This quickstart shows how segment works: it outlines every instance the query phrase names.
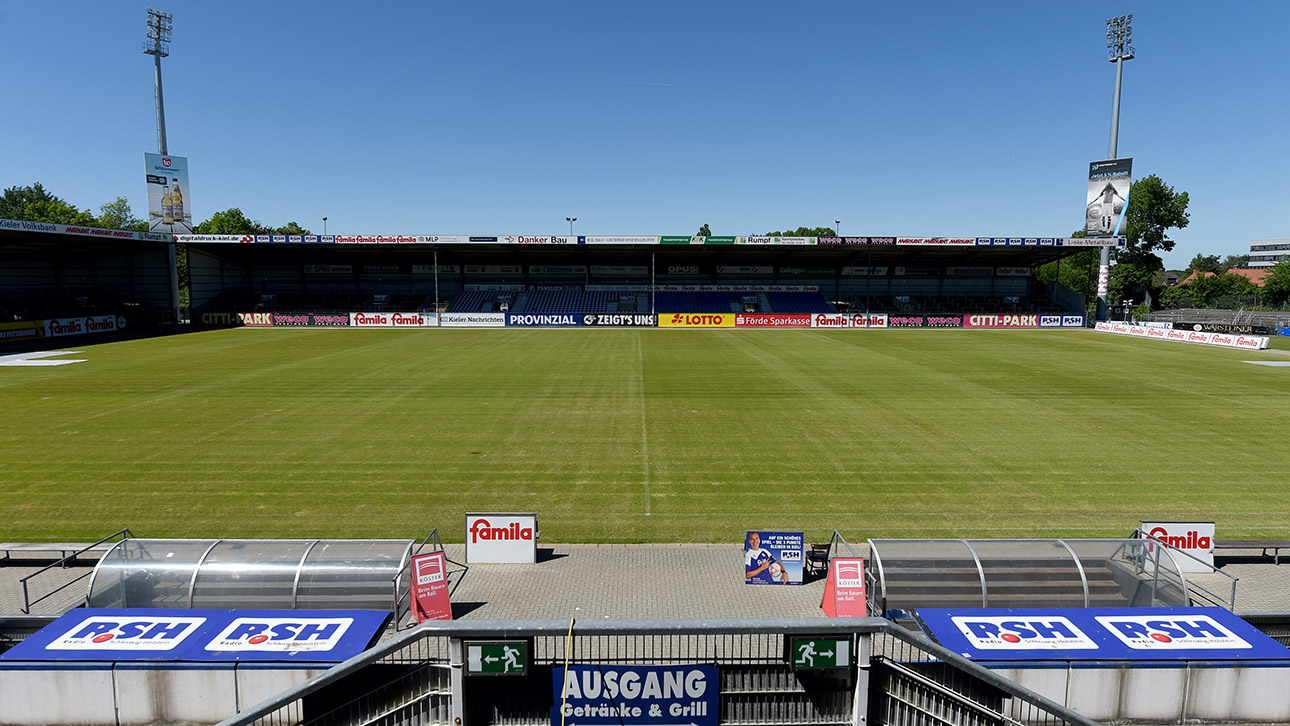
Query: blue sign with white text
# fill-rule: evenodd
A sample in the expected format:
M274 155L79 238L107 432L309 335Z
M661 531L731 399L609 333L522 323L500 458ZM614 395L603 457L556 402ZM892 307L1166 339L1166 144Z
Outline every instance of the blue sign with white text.
M702 665L638 666L589 665L570 665L568 669L557 667L552 670L554 704L551 710L552 726L672 726L678 724L691 724L695 726L717 726L719 714L719 678L717 667Z
M548 313L508 313L505 319L505 326L510 327L565 327L582 326L582 314Z
M3 654L0 659L21 661L142 661L206 662L255 661L341 662L367 649L379 636L392 616L389 612L357 610L344 611L128 609L84 608L72 610Z
M969 658L988 661L1085 660L1205 660L1290 660L1290 650L1224 608L1147 608L1033 609L918 609L917 618L924 631L942 645Z

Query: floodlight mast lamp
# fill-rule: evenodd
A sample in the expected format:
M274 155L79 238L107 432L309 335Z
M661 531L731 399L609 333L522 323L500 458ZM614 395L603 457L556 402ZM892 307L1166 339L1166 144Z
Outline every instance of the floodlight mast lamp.
M1113 99L1112 119L1108 155L1108 159L1117 159L1118 147L1118 130L1123 71L1123 61L1135 58L1135 51L1131 44L1132 14L1106 19L1106 46L1108 50L1108 60L1116 65L1116 81ZM1099 281L1098 300L1098 320L1106 320L1108 316L1108 293ZM1110 247L1102 247L1099 261L1100 271L1109 271L1110 257Z
M147 39L143 44L143 53L154 56L156 89L155 87L159 153L163 155L168 155L165 124L161 63L161 58L169 56L169 44L171 40L173 14L147 8Z

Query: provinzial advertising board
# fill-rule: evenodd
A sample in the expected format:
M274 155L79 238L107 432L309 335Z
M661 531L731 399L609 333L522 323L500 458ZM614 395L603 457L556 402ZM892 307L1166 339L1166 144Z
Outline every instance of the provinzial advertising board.
M582 315L565 313L520 313L516 314L505 314L505 326L510 327L576 327L582 325Z
M145 609L133 608L80 608L70 611L2 655L0 659L14 661L153 661L198 662L258 661L341 662L371 647L392 616L390 612L364 611Z
M745 583L770 585L789 584L799 585L803 583L804 543L804 534L800 532L768 531L748 531L746 535L744 559L745 569Z
M505 326L505 313L460 313L446 312L439 314L439 327L490 327L499 328Z
M1143 520L1139 530L1150 538L1157 539L1189 556L1176 556L1172 558L1184 572L1213 572L1214 558L1215 522L1201 522L1153 521Z
M658 316L652 314L628 313L596 313L582 315L582 326L587 327L657 327Z
M551 726L675 726L682 723L691 726L717 726L720 714L719 701L720 682L718 669L714 666L693 664L663 665L578 665L552 668L552 695Z
M148 215L148 231L155 233L178 234L191 234L193 229L191 200L188 177L188 166L186 157L163 155L155 153L145 153L145 161Z
M467 513L465 523L466 558L467 564L519 563L524 564L536 564L536 545L539 534L535 513Z
M1145 607L1139 608L1021 609L918 609L916 619L927 634L946 647L969 658L986 661L1083 661L1290 660L1290 650L1231 612L1219 607Z

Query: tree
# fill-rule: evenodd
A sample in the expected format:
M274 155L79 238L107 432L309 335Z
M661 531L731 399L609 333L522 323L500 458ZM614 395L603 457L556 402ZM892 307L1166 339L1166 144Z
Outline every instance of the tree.
M1184 277L1188 276L1193 272L1198 271L1202 273L1211 273L1217 275L1227 270L1222 267L1218 255L1205 255L1198 253L1191 261L1186 269Z
M1115 263L1111 270L1109 300L1142 299L1149 295L1155 296L1159 289L1155 285L1155 272L1164 266L1157 251L1169 252L1176 244L1167 234L1169 230L1185 228L1189 223L1187 209L1189 198L1187 192L1176 192L1155 174L1132 183L1126 215L1127 227L1126 231L1127 247L1113 251Z
M1262 290L1263 299L1270 305L1281 306L1290 301L1290 260L1280 262L1272 269L1272 273L1265 280Z
M108 229L115 229L141 231L147 231L147 224L144 220L134 217L132 210L126 197L120 196L114 200L101 206L100 213L95 222L96 226Z
M248 219L240 209L235 207L230 209L215 213L207 220L197 225L194 231L198 234L272 234L273 230L264 226L260 222Z
M26 187L15 186L6 189L0 200L0 218L85 226L94 226L95 217L89 212L78 208L50 193L38 182Z
M697 236L711 236L712 233L708 224L704 223L698 230Z
M835 237L835 230L831 227L817 227L813 228L799 227L794 230L786 230L782 232L778 231L768 232L766 236L779 237L787 236L790 237Z
M278 228L273 231L273 234L282 235L308 235L312 234L310 231L299 226L297 222L291 220L287 225Z
M1250 254L1226 256L1220 264L1221 271L1228 271L1234 268L1244 268L1249 264Z

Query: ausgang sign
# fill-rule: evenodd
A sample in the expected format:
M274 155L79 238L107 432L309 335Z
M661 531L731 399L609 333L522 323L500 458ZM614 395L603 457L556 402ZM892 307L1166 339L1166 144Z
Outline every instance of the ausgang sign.
M509 563L523 563L532 564L536 562L536 545L538 530L535 513L467 513L465 526L466 560L468 564Z

